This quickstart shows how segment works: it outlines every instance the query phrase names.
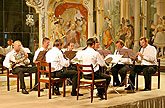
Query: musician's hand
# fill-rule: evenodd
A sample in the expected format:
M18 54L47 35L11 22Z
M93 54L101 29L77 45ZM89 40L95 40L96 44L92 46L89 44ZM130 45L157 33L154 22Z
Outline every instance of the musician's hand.
M28 55L25 51L24 53L24 56L27 57L28 57Z
M143 54L141 52L137 52L137 55L141 57L142 58L143 58Z

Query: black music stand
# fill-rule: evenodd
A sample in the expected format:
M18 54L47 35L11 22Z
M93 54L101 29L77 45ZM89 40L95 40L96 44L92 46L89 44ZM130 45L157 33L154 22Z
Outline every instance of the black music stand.
M120 55L123 55L122 58L131 58L129 59L134 60L135 56L132 49L122 49L118 50ZM131 85L131 90L134 91L132 87L133 85L134 87L135 89L135 87L129 77L127 78L130 83ZM124 83L124 79L123 81L119 86L123 83ZM127 77L127 75L125 76Z
M109 54L112 54L112 51L108 50L97 50L97 52L98 52L105 57Z

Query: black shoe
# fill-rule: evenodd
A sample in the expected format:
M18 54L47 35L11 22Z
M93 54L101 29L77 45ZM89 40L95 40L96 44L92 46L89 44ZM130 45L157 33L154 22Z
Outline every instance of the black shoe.
M31 90L34 91L38 91L38 87L35 87ZM45 90L41 89L40 89L41 92Z
M119 87L123 87L124 85L124 83L123 83L119 85Z
M29 94L27 90L26 92L26 89L22 89L22 93L25 94Z
M71 92L72 97L73 96L77 96L77 92ZM78 96L83 96L83 94L78 94Z
M99 99L104 99L103 96L103 94L96 93L98 94L95 94L99 97L101 98Z
M61 95L61 94L58 90L54 90L54 93L57 95Z
M116 83L115 81L113 85L115 87L116 87L120 85L120 82Z
M134 90L135 88L136 87L130 85L126 88L124 89L126 90Z
M152 89L146 88L145 88L141 91L150 91Z

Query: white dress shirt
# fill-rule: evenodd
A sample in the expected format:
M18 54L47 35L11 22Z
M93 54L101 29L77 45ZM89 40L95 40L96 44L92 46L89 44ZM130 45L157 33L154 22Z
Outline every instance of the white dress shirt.
M129 58L121 58L119 62L117 63L120 64L130 64L131 63L131 59ZM118 50L116 49L114 53L114 55L120 55ZM127 47L123 46L124 47L120 49L129 49Z
M11 67L10 63L11 65L10 60L14 62L16 62L16 60L14 56L15 55L19 54L17 53L16 53L14 49L12 51L7 54L4 61L3 60L3 65L8 68L10 69ZM15 65L18 66L28 64L30 63L30 61L27 57L27 59L22 62L21 62L18 64ZM20 57L23 58L23 57L24 56Z
M38 48L35 52L33 59L33 61L37 61L36 60L40 51L44 51L45 50L42 46L41 48Z
M141 48L140 52L142 53L143 57L142 59L139 55L138 57L138 60L141 61L141 65L157 65L157 57L156 59L157 52L155 47L148 44L145 48Z
M96 51L92 48L86 48L86 49L78 53L78 56L75 57L78 57L79 60L82 60L83 64L84 65L88 65L92 64L94 69L94 73L95 72L99 70L99 64L101 66L105 66L105 62L101 55L100 56L99 52ZM86 74L90 74L90 72L88 73L84 73ZM87 70L88 70L88 68L84 68Z
M61 51L62 50L60 50L56 47L54 47L46 53L46 62L51 63L52 73L54 71L58 71L62 69L64 67L68 67L70 65L69 60L66 60L63 55Z

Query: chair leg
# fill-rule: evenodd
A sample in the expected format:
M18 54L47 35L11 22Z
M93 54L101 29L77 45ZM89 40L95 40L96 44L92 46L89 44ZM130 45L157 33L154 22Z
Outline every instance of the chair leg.
M19 77L17 75L17 92L19 92Z
M30 89L32 89L32 74L30 74Z
M77 99L78 101L79 93L79 84L80 84L78 80L77 89Z
M127 86L127 74L125 77L125 82L124 80L125 86L126 88Z
M158 89L160 89L160 75L158 75Z
M65 80L63 80L63 97L65 97Z
M49 82L49 99L51 99L51 82Z
M151 89L151 87L152 77L151 75L151 80L149 86L150 91Z
M138 72L136 75L136 90L138 90Z
M106 82L104 83L105 87L105 100L107 100L107 87Z
M9 77L7 75L7 90L9 91L10 90L9 83Z
M91 92L91 104L93 101L93 95L94 85L92 83Z
M40 97L40 81L38 81L38 97Z

